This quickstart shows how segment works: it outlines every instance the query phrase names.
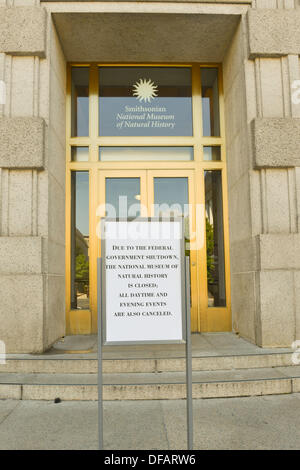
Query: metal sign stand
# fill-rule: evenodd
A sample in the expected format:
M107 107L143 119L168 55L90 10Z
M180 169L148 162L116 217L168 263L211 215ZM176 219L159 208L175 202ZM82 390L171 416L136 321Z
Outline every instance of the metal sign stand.
M188 450L193 450L193 412L192 389L192 365L191 330L190 307L190 274L189 257L186 255L185 260L186 296L185 294L186 302L185 308L186 324L186 396L187 418L187 442ZM98 430L99 450L104 450L103 439L103 391L102 368L102 362L103 358L102 349L102 326L101 303L101 294L100 296L102 279L102 258L97 259L98 298L97 302L98 316Z
M104 450L103 441L103 392L102 369L102 326L101 303L101 296L102 274L102 259L97 257L97 270L98 288L97 303L98 325L98 432L99 450Z
M187 417L187 438L188 450L193 450L193 412L192 389L192 358L191 335L191 327L190 304L190 268L189 257L186 255L185 259L186 297L186 362L186 395Z

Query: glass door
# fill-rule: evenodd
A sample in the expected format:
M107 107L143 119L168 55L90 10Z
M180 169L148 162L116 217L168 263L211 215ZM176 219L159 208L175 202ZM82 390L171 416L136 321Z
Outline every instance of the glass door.
M139 216L164 217L184 217L186 255L190 257L191 287L191 314L193 331L197 331L198 325L197 259L197 254L194 245L195 241L194 186L194 171L170 170L166 171L162 170L120 171L119 170L99 171L99 205L97 211L99 216L134 218ZM100 255L100 242L98 250Z
M164 217L184 217L184 223L185 249L186 254L190 259L191 300L191 321L192 331L197 331L198 327L198 303L197 280L197 254L195 245L196 241L195 218L194 174L194 170L150 170L147 172L148 180L148 205L151 216Z
M109 170L107 171L99 171L98 186L99 190L98 199L97 215L101 218L105 216L113 218L127 218L148 217L147 200L147 184L146 171L130 170ZM100 242L98 252L100 256Z

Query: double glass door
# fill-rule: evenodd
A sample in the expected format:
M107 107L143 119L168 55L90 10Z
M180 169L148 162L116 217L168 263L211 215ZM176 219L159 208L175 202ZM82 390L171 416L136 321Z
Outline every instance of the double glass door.
M67 75L67 142L66 201L66 321L68 334L88 334L97 332L97 256L101 255L97 228L102 217L157 217L180 216L184 217L186 255L190 256L191 292L191 325L194 332L231 331L228 220L227 204L224 105L221 65L215 64L122 64L87 64L69 64Z
M197 332L198 326L198 303L197 280L197 251L195 246L196 242L194 193L194 170L188 170L115 170L103 171L99 170L99 197L98 216L102 216L127 218L144 217L183 217L186 255L190 257L191 285L191 309L192 329Z

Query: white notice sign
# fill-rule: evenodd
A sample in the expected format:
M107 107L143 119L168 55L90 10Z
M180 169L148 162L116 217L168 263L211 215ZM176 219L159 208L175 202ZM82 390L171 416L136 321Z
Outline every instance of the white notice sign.
M103 268L103 289L105 289L104 308L104 321L105 343L134 342L178 342L184 339L183 329L184 273L184 246L182 238L182 220L163 221L142 219L136 219L132 221L120 221L104 220L105 239L102 256Z

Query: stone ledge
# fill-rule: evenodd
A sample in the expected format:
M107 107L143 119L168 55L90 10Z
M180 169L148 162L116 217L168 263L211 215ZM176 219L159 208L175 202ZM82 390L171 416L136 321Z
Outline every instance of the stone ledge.
M259 57L277 57L290 54L300 54L300 10L291 10L259 9L261 10L250 9L247 13L249 58L252 59Z
M269 234L261 234L251 238L232 243L230 248L231 264L231 273L238 276L242 273L248 273L260 271L277 270L298 270L300 273L300 233L271 233Z
M225 4L251 4L253 0L192 0L194 1L188 0L173 0L172 3L196 3L220 4L218 3ZM92 2L97 0L95 0L42 0L43 4L50 3L77 3ZM122 3L126 2L131 3L135 3L138 1L136 0L117 0L116 4L117 3ZM159 0L159 3L168 3L171 1L169 0ZM153 2L153 0L142 0L145 2ZM106 4L107 3L111 0L106 0Z
M3 117L0 120L0 133L1 137L0 144L0 168L31 169L44 169L44 148L45 126L45 122L42 118L20 117L11 118Z
M283 168L300 166L300 118L256 118L250 123L252 137L253 155L253 163L254 169L269 168Z
M44 350L43 337L43 331L45 312L45 283L43 274L12 274L6 275L2 274L0 285L1 311L6 313L1 316L1 325L2 337L5 342L7 353L39 353Z
M1 261L0 268L0 274L38 274L42 273L42 237L0 237L0 257Z
M259 323L257 327L257 341L259 346L267 348L272 347L290 347L295 338L295 323L294 300L294 273L290 270L261 270L256 277L257 283L256 292L260 292L257 298L257 304L258 310L256 314L259 319Z
M260 270L300 270L300 233L295 233L293 234L262 234L257 236L260 254Z
M13 55L30 56L37 56L44 58L46 54L46 11L44 8L36 7L0 7L0 52L2 52Z
M0 400L21 400L22 398L22 385L6 384L0 384Z

